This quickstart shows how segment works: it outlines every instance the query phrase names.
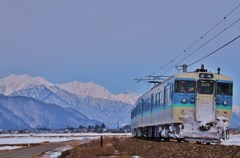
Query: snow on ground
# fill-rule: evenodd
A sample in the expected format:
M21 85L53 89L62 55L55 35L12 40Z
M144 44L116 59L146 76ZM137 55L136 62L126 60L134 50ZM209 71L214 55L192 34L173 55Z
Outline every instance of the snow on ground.
M0 146L0 151L3 150L12 150L16 149L23 148L23 146Z
M81 140L85 141L89 139L99 138L101 136L128 136L132 135L128 133L127 134L107 133L100 133L102 134L96 133L61 133L63 134L57 133L48 133L46 134L0 134L0 145L3 144L31 144L35 143L52 142L59 142L73 140Z
M4 138L0 138L0 144L31 144L35 143L52 142L59 142L73 140L83 140L83 137L52 137L54 138L50 137L34 137L28 136L30 137L16 137Z
M220 144L227 145L235 145L240 146L240 135L239 134L237 135L230 135L230 136L229 140L225 140L221 142L223 143Z
M98 138L101 136L131 136L131 133L45 133L39 134L34 133L30 134L0 134L0 145L3 144L7 144L11 145L16 144L30 144L34 143L53 142L59 142L73 140L81 140L85 142L89 140L90 139ZM240 134L236 135L230 135L230 136L229 140L223 140L221 144L224 145L239 145L240 147Z
M39 133L41 134L35 133L31 133L27 134L0 134L0 138L3 137L11 137L15 136L19 137L30 136L40 136L38 137L43 136L41 137L50 136L52 137L57 136L55 137L60 136L74 136L72 137L79 136L130 136L133 134L129 133Z
M42 158L59 158L57 157L61 156L62 152L72 149L72 146L69 145L64 147L54 149L54 150L46 152L45 154L40 157Z

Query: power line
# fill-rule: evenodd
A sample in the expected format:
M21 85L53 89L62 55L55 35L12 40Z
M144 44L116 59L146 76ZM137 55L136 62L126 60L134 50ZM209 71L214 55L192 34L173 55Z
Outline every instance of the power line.
M224 32L226 31L231 27L240 21L240 17L239 19L230 24L229 26L225 28L221 31L219 32L214 36L206 42L190 53L179 61L174 65L173 65L170 67L160 75L158 76L164 75L168 72L173 68L175 67L182 62L188 58L192 55L194 54L199 50L209 43L213 40L215 39Z
M233 42L240 38L240 35L239 35L233 39L220 47L212 52L199 59L188 65L188 67L189 67L199 62L212 55L219 51ZM150 78L146 79L134 79L138 81L137 82L141 81L142 80L146 80L151 81ZM160 80L161 75L159 76L146 76L148 77L154 77L154 78L158 77ZM165 73L172 68L173 67L170 68L166 71L162 74L164 74ZM183 69L178 69L181 70Z
M206 58L217 52L225 47L239 38L240 38L240 35L238 36L227 43L220 47L214 51L201 58L190 64L187 66L189 67L193 65ZM170 67L170 68L163 73L163 74L167 73L171 68L172 70L172 67ZM180 69L179 70L179 71L183 69L182 68Z
M191 44L182 52L176 56L171 60L167 63L162 66L161 67L161 68L156 70L153 74L157 73L158 72L166 67L172 63L177 59L184 54L191 48L201 40L213 30L218 26L224 21L235 11L240 7L240 4L239 4L233 9L223 18L212 27L204 34L199 38Z
M189 57L195 53L203 47L209 43L220 35L224 32L226 31L231 27L240 21L240 17L239 19L235 21L227 27L223 29L223 30L219 32L214 36L206 42L192 52L186 56L175 65L175 66L179 64L183 61L187 59Z
M214 51L199 59L192 63L188 65L188 67L193 65L206 58L212 55L225 47L235 41L239 38L240 38L240 35L236 37L227 43L220 47Z

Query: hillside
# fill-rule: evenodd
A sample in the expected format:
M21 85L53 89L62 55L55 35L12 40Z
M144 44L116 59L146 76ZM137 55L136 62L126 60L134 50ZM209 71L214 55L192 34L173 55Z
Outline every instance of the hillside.
M1 112L0 119L0 130L6 130L10 129L12 130L21 129L44 128L59 129L69 127L79 127L79 125L87 125L92 124L90 125L100 124L100 122L92 120L87 117L81 113L74 111L74 114L70 109L66 109L54 104L48 104L35 99L21 96L11 97L0 95L0 114Z

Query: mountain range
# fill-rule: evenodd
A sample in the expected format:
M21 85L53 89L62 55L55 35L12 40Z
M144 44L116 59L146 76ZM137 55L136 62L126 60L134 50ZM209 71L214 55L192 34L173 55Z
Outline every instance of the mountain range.
M236 105L233 105L232 112L232 117L231 128L236 128L240 129L240 107Z
M0 94L2 94L0 104L1 102L2 113L6 114L1 116L3 121L0 125L0 129L6 129L12 127L11 129L15 129L19 127L30 128L37 128L41 127L52 128L61 128L70 126L73 127L77 127L80 125L90 125L104 123L109 127L116 127L120 125L130 124L130 113L132 106L138 95L134 93L129 92L116 95L111 93L106 89L99 85L92 83L82 83L75 81L60 85L54 84L41 77L32 77L28 75L12 75L0 80ZM56 119L61 117L63 119ZM28 110L28 113L24 112ZM20 120L17 122L14 120Z

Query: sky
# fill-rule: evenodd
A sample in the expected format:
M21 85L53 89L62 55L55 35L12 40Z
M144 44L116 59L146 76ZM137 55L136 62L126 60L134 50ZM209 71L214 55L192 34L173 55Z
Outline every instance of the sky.
M173 62L162 70L161 67L173 59L187 48L233 10L240 2L236 0L203 0L199 1L187 0L172 0L168 1L164 0L57 0L43 0L39 1L25 0L0 0L0 79L11 74L28 74L34 76L41 76L54 83L64 83L76 80L83 82L93 82L103 86L113 93L119 93L127 91L142 93L152 86L144 82L138 83L133 79L150 75L160 75L170 67L175 67ZM212 72L216 72L218 67L222 68L222 73L232 77L234 81L234 104L240 105L239 91L240 83L240 64L239 60L240 54L240 38L218 52L187 69L192 72L202 64ZM240 35L240 22L238 22L178 65L189 64L220 47L234 38ZM235 21L240 17L240 8L238 8L213 30L184 53L190 53ZM164 75L172 75L179 72L173 68ZM180 56L179 60L186 56L186 54Z

